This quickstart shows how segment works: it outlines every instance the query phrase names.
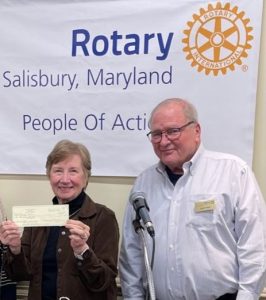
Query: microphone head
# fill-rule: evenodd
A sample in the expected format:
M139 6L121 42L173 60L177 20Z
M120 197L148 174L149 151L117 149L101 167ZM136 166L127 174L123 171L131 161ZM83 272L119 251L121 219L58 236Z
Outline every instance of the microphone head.
M131 204L135 204L133 203L138 199L140 199L145 200L146 198L146 197L145 193L140 191L135 191L137 192L133 192L130 196L129 200Z
M154 237L155 233L154 228L148 213L149 212L149 208L146 201L146 197L145 193L140 191L136 191L131 194L129 200L133 207L136 212L136 218L133 222L134 227L136 232L141 228L139 221L141 219L151 237Z

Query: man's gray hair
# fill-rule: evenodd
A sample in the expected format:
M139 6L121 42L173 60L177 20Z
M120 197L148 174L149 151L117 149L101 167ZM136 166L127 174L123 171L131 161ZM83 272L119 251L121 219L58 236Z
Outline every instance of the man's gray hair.
M183 109L184 114L188 121L192 121L196 123L198 123L198 114L196 109L194 105L188 101L180 98L171 98L164 100L157 105L152 111L150 115L150 117L148 123L149 128L150 128L151 122L154 114L157 110L159 108L170 103L178 103Z

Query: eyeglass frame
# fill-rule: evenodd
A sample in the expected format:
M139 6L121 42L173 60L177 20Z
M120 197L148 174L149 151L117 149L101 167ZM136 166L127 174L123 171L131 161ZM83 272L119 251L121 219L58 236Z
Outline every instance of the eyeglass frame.
M160 130L151 131L148 133L146 135L150 141L150 142L155 143L160 143L162 139L162 135L165 134L167 138L167 139L171 141L179 138L181 134L182 131L188 126L196 122L194 121L190 121L184 125L180 127L175 127L169 128L165 130L160 131ZM178 136L171 138L173 137L169 137L169 133L166 133L170 130L177 130ZM160 139L157 141L153 141L152 138L152 133L156 133L157 131L159 135L160 133Z

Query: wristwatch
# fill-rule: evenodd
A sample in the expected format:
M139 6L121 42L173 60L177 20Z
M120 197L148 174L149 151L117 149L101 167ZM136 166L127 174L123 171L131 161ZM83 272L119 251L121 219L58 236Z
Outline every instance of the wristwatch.
M89 247L88 249L87 247L82 253L78 254L74 253L75 257L79 260L84 260L84 257L86 257L87 253L91 252L90 251Z

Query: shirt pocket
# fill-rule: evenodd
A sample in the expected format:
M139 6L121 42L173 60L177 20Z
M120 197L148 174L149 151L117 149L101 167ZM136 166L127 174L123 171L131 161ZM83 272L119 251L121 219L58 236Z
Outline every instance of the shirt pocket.
M188 213L187 226L196 228L201 229L205 228L206 229L211 229L219 221L219 217L221 213L223 205L223 196L220 194L195 194L190 196L188 200Z

